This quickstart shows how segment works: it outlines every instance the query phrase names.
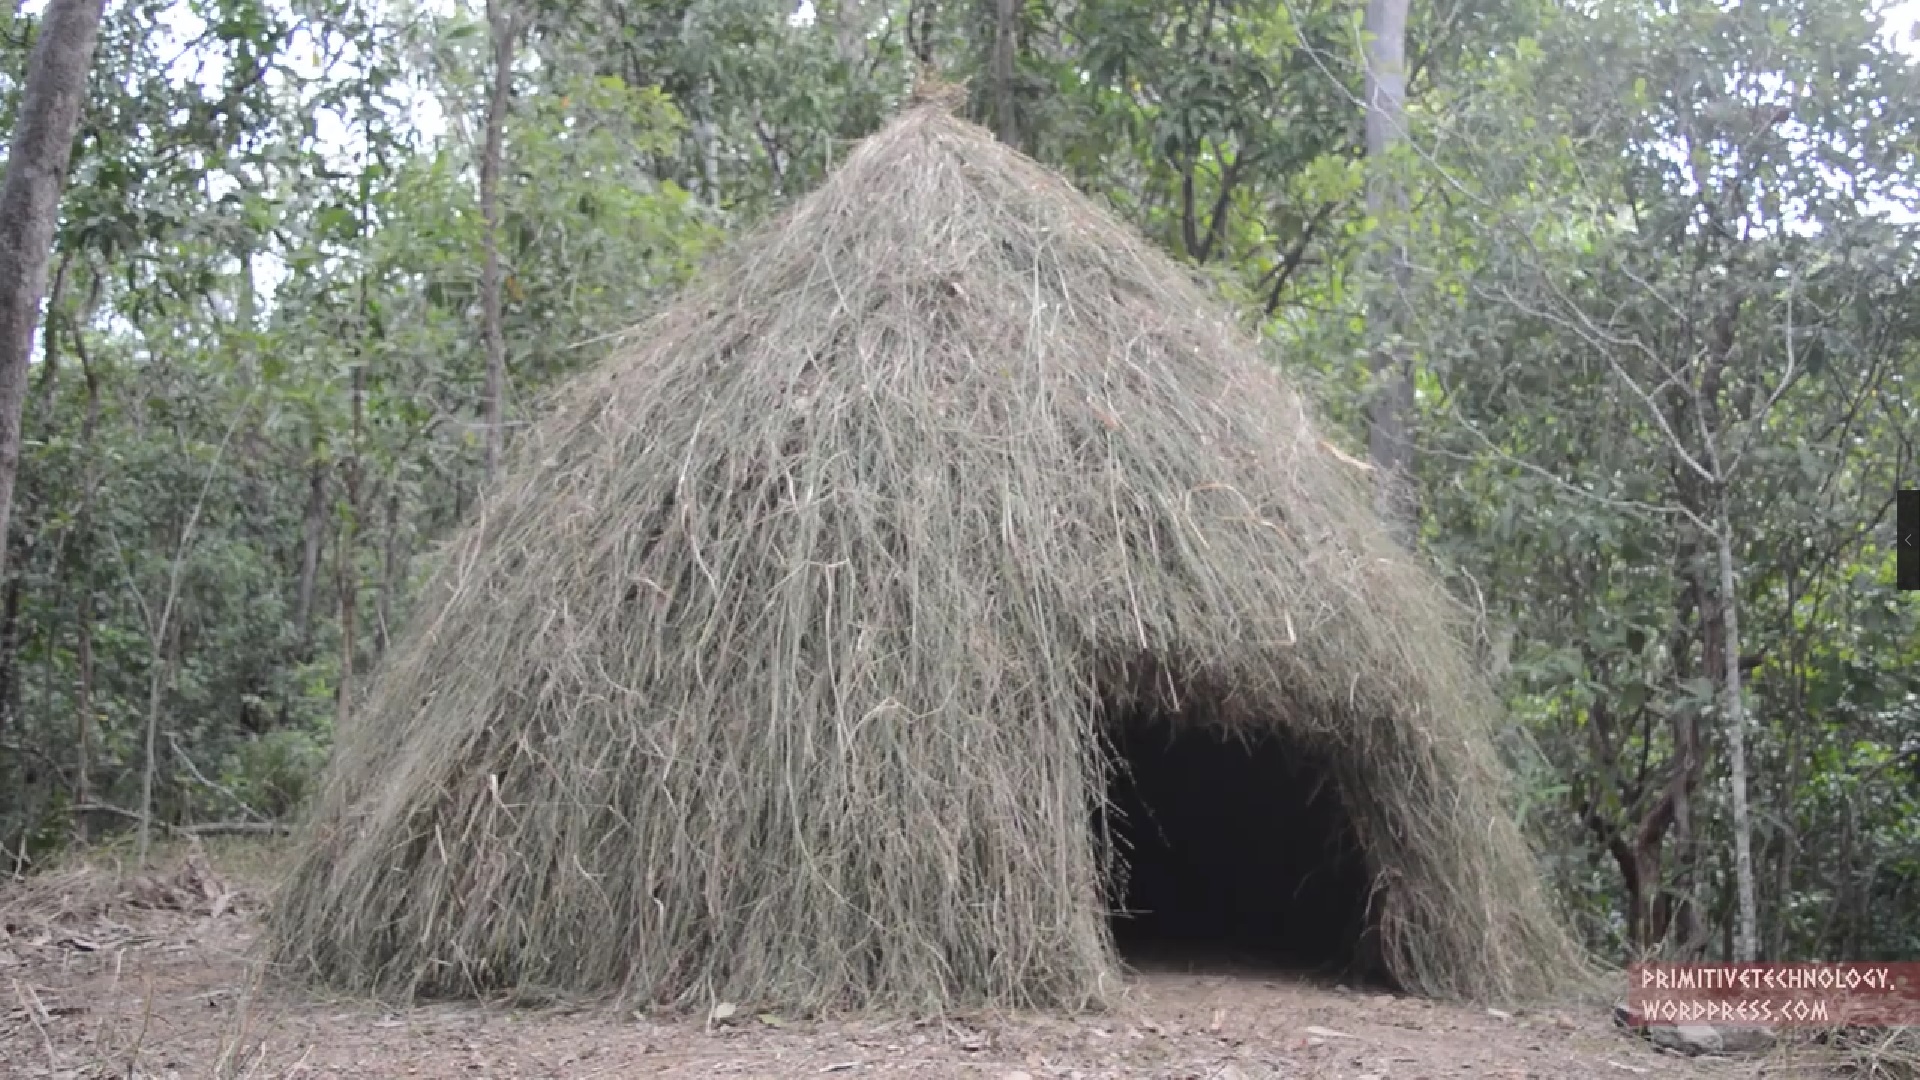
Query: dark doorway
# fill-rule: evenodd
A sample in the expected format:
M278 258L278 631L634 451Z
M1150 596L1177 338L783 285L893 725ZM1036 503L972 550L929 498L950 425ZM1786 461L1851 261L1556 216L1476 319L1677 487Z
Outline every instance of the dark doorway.
M1369 875L1338 794L1321 761L1271 735L1248 742L1181 718L1138 709L1113 715L1109 735L1114 760L1105 825L1115 858L1113 930L1124 957L1136 964L1276 967L1319 974L1370 978L1360 947L1368 921Z

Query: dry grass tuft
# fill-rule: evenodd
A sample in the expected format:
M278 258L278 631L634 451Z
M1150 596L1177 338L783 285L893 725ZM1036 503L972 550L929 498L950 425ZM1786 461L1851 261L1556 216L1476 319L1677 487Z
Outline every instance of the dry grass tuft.
M838 173L636 336L637 344L578 381L521 446L518 463L450 547L418 616L340 742L330 781L270 926L276 958L342 989L388 993L613 992L646 1003L775 1002L790 1008L1084 1005L1110 1001L1119 984L1090 813L1105 797L1099 702L1142 681L1209 696L1227 725L1273 725L1342 763L1336 778L1384 885L1385 957L1403 985L1434 995L1500 998L1548 993L1586 969L1543 898L1528 849L1509 816L1489 727L1498 711L1456 640L1456 611L1435 583L1381 537L1360 474L1327 449L1305 404L1182 270L1052 174L928 102L861 145Z
M1782 1040L1768 1062L1773 1071L1791 1075L1797 1070L1804 1075L1856 1078L1860 1080L1920 1080L1920 1027L1850 1028L1797 1032Z

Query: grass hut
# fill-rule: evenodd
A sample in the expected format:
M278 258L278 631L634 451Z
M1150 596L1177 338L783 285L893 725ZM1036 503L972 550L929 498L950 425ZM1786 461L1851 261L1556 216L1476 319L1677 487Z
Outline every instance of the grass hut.
M798 1008L1095 1005L1112 997L1130 940L1233 945L1336 966L1367 953L1411 992L1486 1000L1543 992L1577 962L1509 812L1491 735L1497 707L1463 651L1444 591L1385 538L1360 473L1322 438L1310 408L1184 270L1055 175L925 101L861 144L819 190L753 236L604 364L572 383L461 533L340 743L269 932L276 959L335 988L407 996L606 992L651 1005L727 1000Z

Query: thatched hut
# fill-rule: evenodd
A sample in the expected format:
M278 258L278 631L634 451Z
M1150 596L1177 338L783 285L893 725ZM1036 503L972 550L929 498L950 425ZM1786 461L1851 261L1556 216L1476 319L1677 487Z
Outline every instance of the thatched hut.
M1056 176L934 105L917 105L858 147L822 188L754 236L608 361L572 385L459 536L340 744L307 838L271 921L276 959L336 987L393 994L614 993L647 1003L777 1002L792 1008L1098 1004L1121 984L1118 940L1219 938L1318 964L1369 952L1407 990L1484 999L1545 990L1576 961L1505 804L1490 697L1459 643L1455 610L1436 583L1382 536L1361 474L1322 439L1310 409L1182 269Z

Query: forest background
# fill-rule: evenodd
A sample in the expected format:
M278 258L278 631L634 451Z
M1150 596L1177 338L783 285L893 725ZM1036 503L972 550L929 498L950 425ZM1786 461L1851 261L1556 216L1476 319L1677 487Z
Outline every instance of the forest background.
M598 359L731 236L779 211L900 105L923 61L969 86L967 114L1091 192L1216 286L1324 406L1346 453L1373 466L1385 515L1449 579L1510 708L1513 756L1550 877L1590 943L1611 957L1920 958L1920 602L1894 589L1895 489L1920 486L1920 76L1913 10L1846 0L815 0L440 0L114 0L105 13L60 212L21 410L20 460L0 595L0 843L7 870L25 871L71 845L126 831L277 831L300 809L339 723L401 623L423 571L547 390ZM0 13L0 131L14 131L41 7Z

